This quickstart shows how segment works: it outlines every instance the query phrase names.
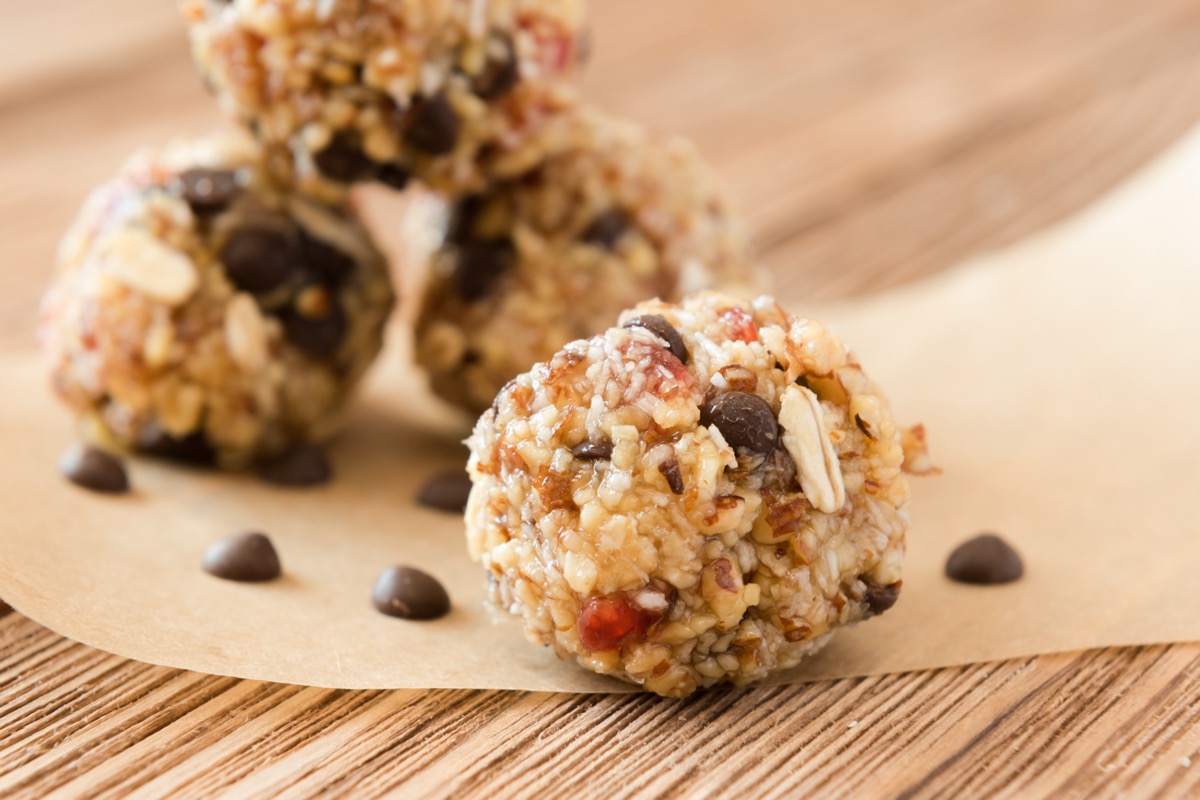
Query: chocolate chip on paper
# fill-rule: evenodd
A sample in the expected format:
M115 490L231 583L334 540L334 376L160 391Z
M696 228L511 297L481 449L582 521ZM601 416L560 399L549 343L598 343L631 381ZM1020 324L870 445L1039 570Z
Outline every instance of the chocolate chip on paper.
M218 578L242 582L265 582L281 576L281 564L277 553L269 538L261 532L245 532L229 536L213 543L204 552L202 562L203 570Z
M472 486L470 478L464 470L459 469L436 474L429 479L419 490L416 499L419 504L427 507L461 514L465 509Z
M312 443L302 442L291 446L281 453L261 463L258 470L259 476L264 480L275 485L293 487L306 487L328 483L332 477L332 468L322 449Z
M412 620L431 620L446 615L450 609L450 598L442 584L429 574L415 568L404 566L393 566L383 571L376 580L372 593L372 601L376 609L385 615Z
M99 493L115 494L128 492L130 487L127 474L122 462L114 456L95 447L76 443L61 456L59 463L59 470L68 480L77 485Z
M982 585L1006 584L1017 580L1023 575L1023 563L1021 557L1012 546L995 534L985 533L964 542L953 550L945 563L945 575L952 580L962 583Z

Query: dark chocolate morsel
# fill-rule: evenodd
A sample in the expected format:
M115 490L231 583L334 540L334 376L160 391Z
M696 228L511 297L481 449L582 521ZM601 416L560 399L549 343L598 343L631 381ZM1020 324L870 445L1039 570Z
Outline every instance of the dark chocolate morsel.
M351 256L332 245L301 230L301 248L305 263L317 278L336 285L341 285L353 275L357 265Z
M454 150L459 136L459 120L444 91L439 92L431 97L418 99L405 117L404 139L411 147L431 155L444 155Z
M744 392L732 391L718 395L701 407L701 424L717 426L728 444L741 453L766 456L774 450L778 437L778 424L769 404L759 396Z
M520 75L514 46L510 38L502 34L494 34L488 46L488 56L480 73L472 79L472 89L477 96L485 100L492 100L505 94L517 85Z
M375 179L381 183L391 188L398 190L403 190L407 186L411 176L409 170L397 163L378 164L375 173Z
M864 600L871 614L876 615L882 614L895 604L901 591L902 581L898 581L884 586L880 586L867 582L867 589Z
M484 206L484 197L480 195L469 195L451 206L447 221L445 239L449 243L461 245L475 238L473 234L473 228L476 220Z
M586 243L610 249L618 242L621 237L630 227L630 219L626 213L618 209L610 209L596 216L582 235L582 240Z
M372 590L372 601L376 609L386 615L413 620L430 620L446 615L450 609L450 599L444 587L432 576L420 570L404 566L395 566L384 570L378 577Z
M468 301L478 300L487 295L495 282L512 268L516 259L515 247L507 240L492 240L488 241L469 241L457 247L454 276L455 286L460 297Z
M419 490L416 499L419 504L427 507L461 514L465 509L472 486L470 478L465 470L459 469L436 474L426 481Z
M267 482L281 486L300 487L319 485L329 482L332 477L332 469L322 449L313 443L301 442L292 445L281 453L262 462L258 469L259 476Z
M282 285L303 263L303 254L294 239L282 230L246 227L235 230L229 237L221 252L220 257L230 281L241 290L256 294L266 293Z
M281 564L277 553L269 538L261 532L246 532L232 535L214 542L205 549L202 560L203 570L216 577L240 582L261 582L275 579L281 575Z
M62 475L75 484L96 492L114 494L127 492L129 488L128 476L121 460L102 450L88 445L76 444L67 450L60 458L58 467Z
M945 565L945 575L952 580L963 583L988 585L1008 583L1019 579L1023 573L1023 563L1018 553L1006 542L995 534L985 533L963 542L950 554Z
M667 343L668 349L682 364L687 364L689 360L689 353L679 331L664 317L660 315L642 315L631 320L624 325L625 329L637 327L647 330Z
M236 173L231 170L200 168L194 168L182 172L172 183L171 189L188 203L194 213L198 216L210 216L222 212L241 190Z
M328 358L336 353L344 339L348 328L348 321L345 312L335 299L330 298L326 312L319 316L307 315L293 308L286 310L282 316L287 339L303 351L316 358Z
M610 441L597 442L585 441L572 448L572 454L577 458L584 460L607 460L611 458L613 450L613 445Z
M313 162L324 176L341 183L349 183L369 178L375 169L375 163L362 151L359 137L356 133L340 130L324 148L313 155Z
M658 467L659 472L663 475L667 482L669 487L674 494L679 495L683 494L684 490L683 478L677 460L672 459L661 462Z
M157 425L151 424L143 429L138 438L137 449L144 454L195 466L212 466L216 460L216 453L202 432L196 431L181 438L172 436L161 430Z

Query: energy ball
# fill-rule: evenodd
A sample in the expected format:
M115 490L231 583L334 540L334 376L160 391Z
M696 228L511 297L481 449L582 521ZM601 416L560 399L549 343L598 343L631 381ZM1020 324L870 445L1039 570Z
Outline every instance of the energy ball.
M476 414L487 408L505 382L551 356L567 342L598 333L613 324L621 310L653 297L674 301L690 292L713 287L743 293L763 288L740 225L715 175L685 139L652 135L637 126L584 107L547 148L557 153L521 176L453 204L438 237L408 236L412 251L423 241L427 250L414 252L409 259L430 265L416 330L416 357L438 395ZM436 199L412 206L411 215L430 217ZM416 231L432 223L408 221L407 228Z
M522 619L526 636L593 671L618 677L662 695L681 696L717 683L747 684L794 665L826 643L834 630L884 612L898 600L908 511L901 436L884 397L840 341L815 321L791 316L766 296L748 303L718 293L700 293L679 304L648 301L621 315L620 325L588 340L575 341L507 386L478 422L469 441L472 488L466 514L468 550L487 569L490 602Z
M312 191L373 179L400 188L411 175L438 189L456 194L480 184L488 158L505 159L575 98L568 79L587 48L583 0L184 0L194 58L225 111L251 126L259 139L285 158L296 182Z
M385 261L349 208L302 197L272 182L253 141L233 135L183 141L133 157L114 179L94 191L60 246L56 275L43 303L41 338L52 363L53 386L82 420L84 437L101 443L237 468L296 442L321 440L335 429L343 403L381 347L383 327L395 300Z

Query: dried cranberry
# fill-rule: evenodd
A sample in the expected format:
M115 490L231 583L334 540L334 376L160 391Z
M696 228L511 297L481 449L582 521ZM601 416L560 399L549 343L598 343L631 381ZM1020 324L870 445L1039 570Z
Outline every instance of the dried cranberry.
M591 596L583 605L578 616L578 629L581 642L589 649L595 651L607 651L619 649L627 640L640 631L641 625L641 614L621 595Z
M741 307L733 307L722 313L721 318L729 330L729 334L732 339L748 343L758 341L758 330L751 315Z

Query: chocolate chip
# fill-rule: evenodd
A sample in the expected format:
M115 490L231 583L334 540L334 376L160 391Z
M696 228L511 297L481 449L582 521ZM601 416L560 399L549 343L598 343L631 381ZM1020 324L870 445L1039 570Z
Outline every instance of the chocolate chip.
M450 599L442 584L425 572L411 567L395 566L384 570L378 577L372 590L372 601L376 609L386 615L413 620L430 620L446 615L450 609Z
M281 575L281 564L277 553L269 538L261 532L246 532L232 535L211 544L205 549L202 560L203 570L221 579L245 582L261 582L276 579Z
M172 190L185 200L197 216L210 216L222 212L241 190L236 172L229 170L194 168L182 172L172 183Z
M945 565L945 575L955 581L971 584L1001 584L1015 581L1023 575L1023 564L1019 555L1011 546L998 536L985 533L963 542L950 554Z
M505 94L517 85L520 77L515 50L511 39L501 34L494 34L489 44L487 59L482 70L472 81L472 89L477 96L485 100L492 100Z
M624 212L618 209L610 209L596 216L582 235L582 242L610 249L614 247L621 237L630 228L630 219Z
M376 180L391 188L398 190L403 190L407 185L411 176L408 169L396 163L381 164L376 168L375 175Z
M128 476L121 460L102 450L91 446L76 444L67 450L60 458L58 466L62 475L75 484L96 492L114 494L127 492L129 488Z
M305 487L328 483L332 477L332 469L323 451L316 445L304 442L292 445L281 453L261 463L258 470L259 476L264 480L275 485L294 487Z
M881 586L867 582L867 589L864 600L871 614L876 615L882 614L895 604L899 596L902 585L901 580L885 586Z
M454 280L458 295L467 301L475 301L487 295L495 282L512 268L516 260L515 248L509 240L468 241L458 247L455 262Z
M689 360L689 354L685 344L679 332L665 317L658 315L642 315L627 322L624 327L629 328L640 327L650 332L667 343L668 349L682 364L687 364Z
M460 245L472 240L475 221L484 207L485 200L483 195L471 195L454 204L451 208L447 222L445 238L447 242Z
M197 431L180 438L169 435L154 424L149 424L139 434L137 445L138 450L148 455L197 466L212 466L216 460L216 453L202 432Z
M355 132L339 131L324 148L313 155L313 161L322 174L336 182L349 183L365 179L375 171L375 164L362 150L359 136Z
M266 293L283 284L303 262L303 255L296 243L283 231L251 227L234 230L225 244L220 255L230 281L241 290L257 294Z
M658 469L666 480L672 492L677 495L683 494L684 490L683 480L677 460L672 458L659 464Z
M745 392L731 391L716 396L701 407L701 424L714 425L719 429L728 444L742 454L766 456L774 450L778 436L778 424L769 404L759 396Z
M459 136L459 120L444 91L436 94L431 97L418 100L406 116L406 126L404 132L404 140L411 146L430 155L444 155L454 150Z
M348 320L344 309L331 297L323 314L305 314L294 308L287 310L282 314L286 337L295 345L310 355L317 358L328 358L336 353L345 337L348 327Z
M427 507L461 514L465 510L472 485L469 475L462 469L435 474L419 489L416 499L419 504Z
M611 442L606 441L598 442L585 441L572 448L572 454L577 458L584 460L607 460L611 458L613 450L613 446Z
M343 285L353 274L357 267L355 260L348 254L302 230L300 240L304 261L317 278L335 285Z

